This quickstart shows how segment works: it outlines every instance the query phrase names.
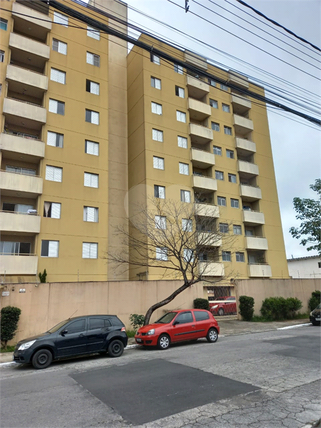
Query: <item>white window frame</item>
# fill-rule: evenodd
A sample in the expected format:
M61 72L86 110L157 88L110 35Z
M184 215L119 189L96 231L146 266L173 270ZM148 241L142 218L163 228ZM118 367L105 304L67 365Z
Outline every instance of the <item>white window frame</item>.
M64 55L67 55L67 43L61 41L57 39L53 38L52 43L52 50Z
M237 183L237 181L236 174L228 173L228 181L231 183Z
M155 102L151 102L151 109L152 113L159 115L162 115L162 105Z
M216 170L215 171L215 179L217 180L224 181L224 172Z
M98 259L98 243L88 242L83 242L82 245L82 258L85 259Z
M231 261L231 252L229 251L222 251L222 261L229 262Z
M158 229L166 230L166 216L155 215L155 228Z
M45 178L47 181L62 182L62 179L63 169L59 167L49 166L51 165L46 165L46 169Z
M85 109L85 121L92 124L99 125L99 119L100 121L99 112L94 111L87 109ZM86 120L89 119L91 120Z
M47 240L42 240L41 247L41 257L46 257L55 258L59 257L59 241ZM48 242L48 254L44 255L42 250L43 242Z
M233 225L233 234L236 235L242 235L242 229L241 225Z
M99 156L99 143L88 140L85 140L85 153L90 155Z
M0 62L3 63L5 58L5 51L1 50L0 51Z
M188 141L186 137L179 136L177 137L178 143L178 147L186 149L188 148Z
M158 185L154 185L154 197L161 199L165 199L165 187L163 186Z
M61 84L66 84L66 72L65 72L61 70L56 69L52 67L51 69L50 76L50 80Z
M226 154L227 158L232 159L234 159L235 158L234 153L234 151L229 149L226 149Z
M163 132L162 130L154 129L153 127L152 132L152 138L154 141L163 142Z
M50 131L47 131L47 145L60 148L63 148L64 139L64 135L62 134Z
M91 222L98 223L99 215L98 217L99 211L99 210L97 207L85 206L83 208L83 221L86 222Z
M183 66L176 64L174 64L174 71L179 74L184 74L184 70Z
M235 208L239 208L239 199L231 198L231 207Z
M213 108L218 109L218 101L214 100L215 99L210 99L210 106Z
M51 112L57 114L64 115L65 113L65 103L61 101L52 99L49 99L49 104L48 108L49 112ZM63 111L64 112L59 112L59 109L62 109Z
M225 112L230 113L230 106L228 104L222 103L222 110Z
M184 123L186 123L186 113L183 112L178 110L176 112L176 117L177 121Z
M217 202L218 206L225 206L226 208L226 197L218 196L217 197Z
M153 168L155 169L164 170L164 158L159 157L157 156L153 156Z
M181 98L185 98L185 89L176 85L175 86L175 95Z
M94 173L92 173L84 172L84 187L98 188L99 186L99 175Z
M222 156L222 148L218 146L213 146L213 152L215 155Z
M87 51L86 54L86 63L97 67L100 67L100 56L97 54L92 53Z
M67 16L55 11L54 12L53 22L62 26L67 27L68 27L68 18Z
M193 263L194 259L193 250L188 248L184 248L183 251L183 258L186 263Z
M220 127L219 123L213 122L211 122L211 129L216 132L219 132L220 131Z
M185 163L179 162L179 173L183 175L189 175L189 165Z
M88 26L87 27L87 36L92 38L96 40L100 40L100 31L92 27Z
M219 223L219 229L220 233L226 234L229 233L229 227L228 223Z
M169 260L168 259L168 249L165 247L156 247L156 260L165 261Z
M210 78L208 80L209 85L215 87L216 87L216 81Z
M160 65L160 57L152 53L151 54L150 59L152 60L150 61L157 65Z
M230 136L234 135L232 133L232 128L227 126L224 126L224 134L228 135L232 135Z
M156 89L161 90L161 80L155 77L151 76L151 86Z
M181 202L190 203L191 201L191 192L187 190L182 190L181 188L180 193Z
M220 85L220 89L225 90L223 91L228 91L228 87L225 85L221 83Z
M235 253L236 257L236 262L245 262L245 257L244 252L237 252Z
M86 79L86 92L88 92L95 95L100 95L100 84L96 82L92 81L88 79Z
M44 203L44 210L43 217L48 218L56 219L60 219L61 217L61 203L47 202L46 200ZM49 214L50 211L50 216Z
M193 223L192 219L188 219L182 218L182 230L188 232L192 232L193 228Z

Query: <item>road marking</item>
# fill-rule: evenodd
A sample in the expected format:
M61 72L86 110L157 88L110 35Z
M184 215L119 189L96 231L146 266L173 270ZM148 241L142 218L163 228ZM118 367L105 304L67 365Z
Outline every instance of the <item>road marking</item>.
M278 330L282 330L291 329L295 328L300 327L311 325L311 323L303 323L305 324L300 324L296 325L283 327L279 328L276 329Z

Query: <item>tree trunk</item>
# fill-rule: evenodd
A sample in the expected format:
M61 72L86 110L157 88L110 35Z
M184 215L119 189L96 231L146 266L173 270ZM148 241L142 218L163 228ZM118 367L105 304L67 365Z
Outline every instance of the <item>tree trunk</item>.
M151 316L155 310L169 303L179 294L189 287L199 281L194 281L192 282L184 282L184 283L181 287L176 290L169 296L160 302L157 303L151 306L146 313L145 317L144 324L145 325L149 324Z

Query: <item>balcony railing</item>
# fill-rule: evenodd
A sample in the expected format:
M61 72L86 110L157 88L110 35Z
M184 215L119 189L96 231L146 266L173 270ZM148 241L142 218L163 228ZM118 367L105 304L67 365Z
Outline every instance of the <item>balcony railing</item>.
M38 261L38 257L32 254L16 255L11 255L8 254L4 255L0 255L0 275L36 275L37 273Z

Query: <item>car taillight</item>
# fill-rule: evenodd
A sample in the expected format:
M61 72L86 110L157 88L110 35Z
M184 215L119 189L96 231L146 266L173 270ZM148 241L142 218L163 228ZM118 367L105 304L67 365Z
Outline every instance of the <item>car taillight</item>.
M123 328L122 326L121 331L125 332L126 330L124 326Z

